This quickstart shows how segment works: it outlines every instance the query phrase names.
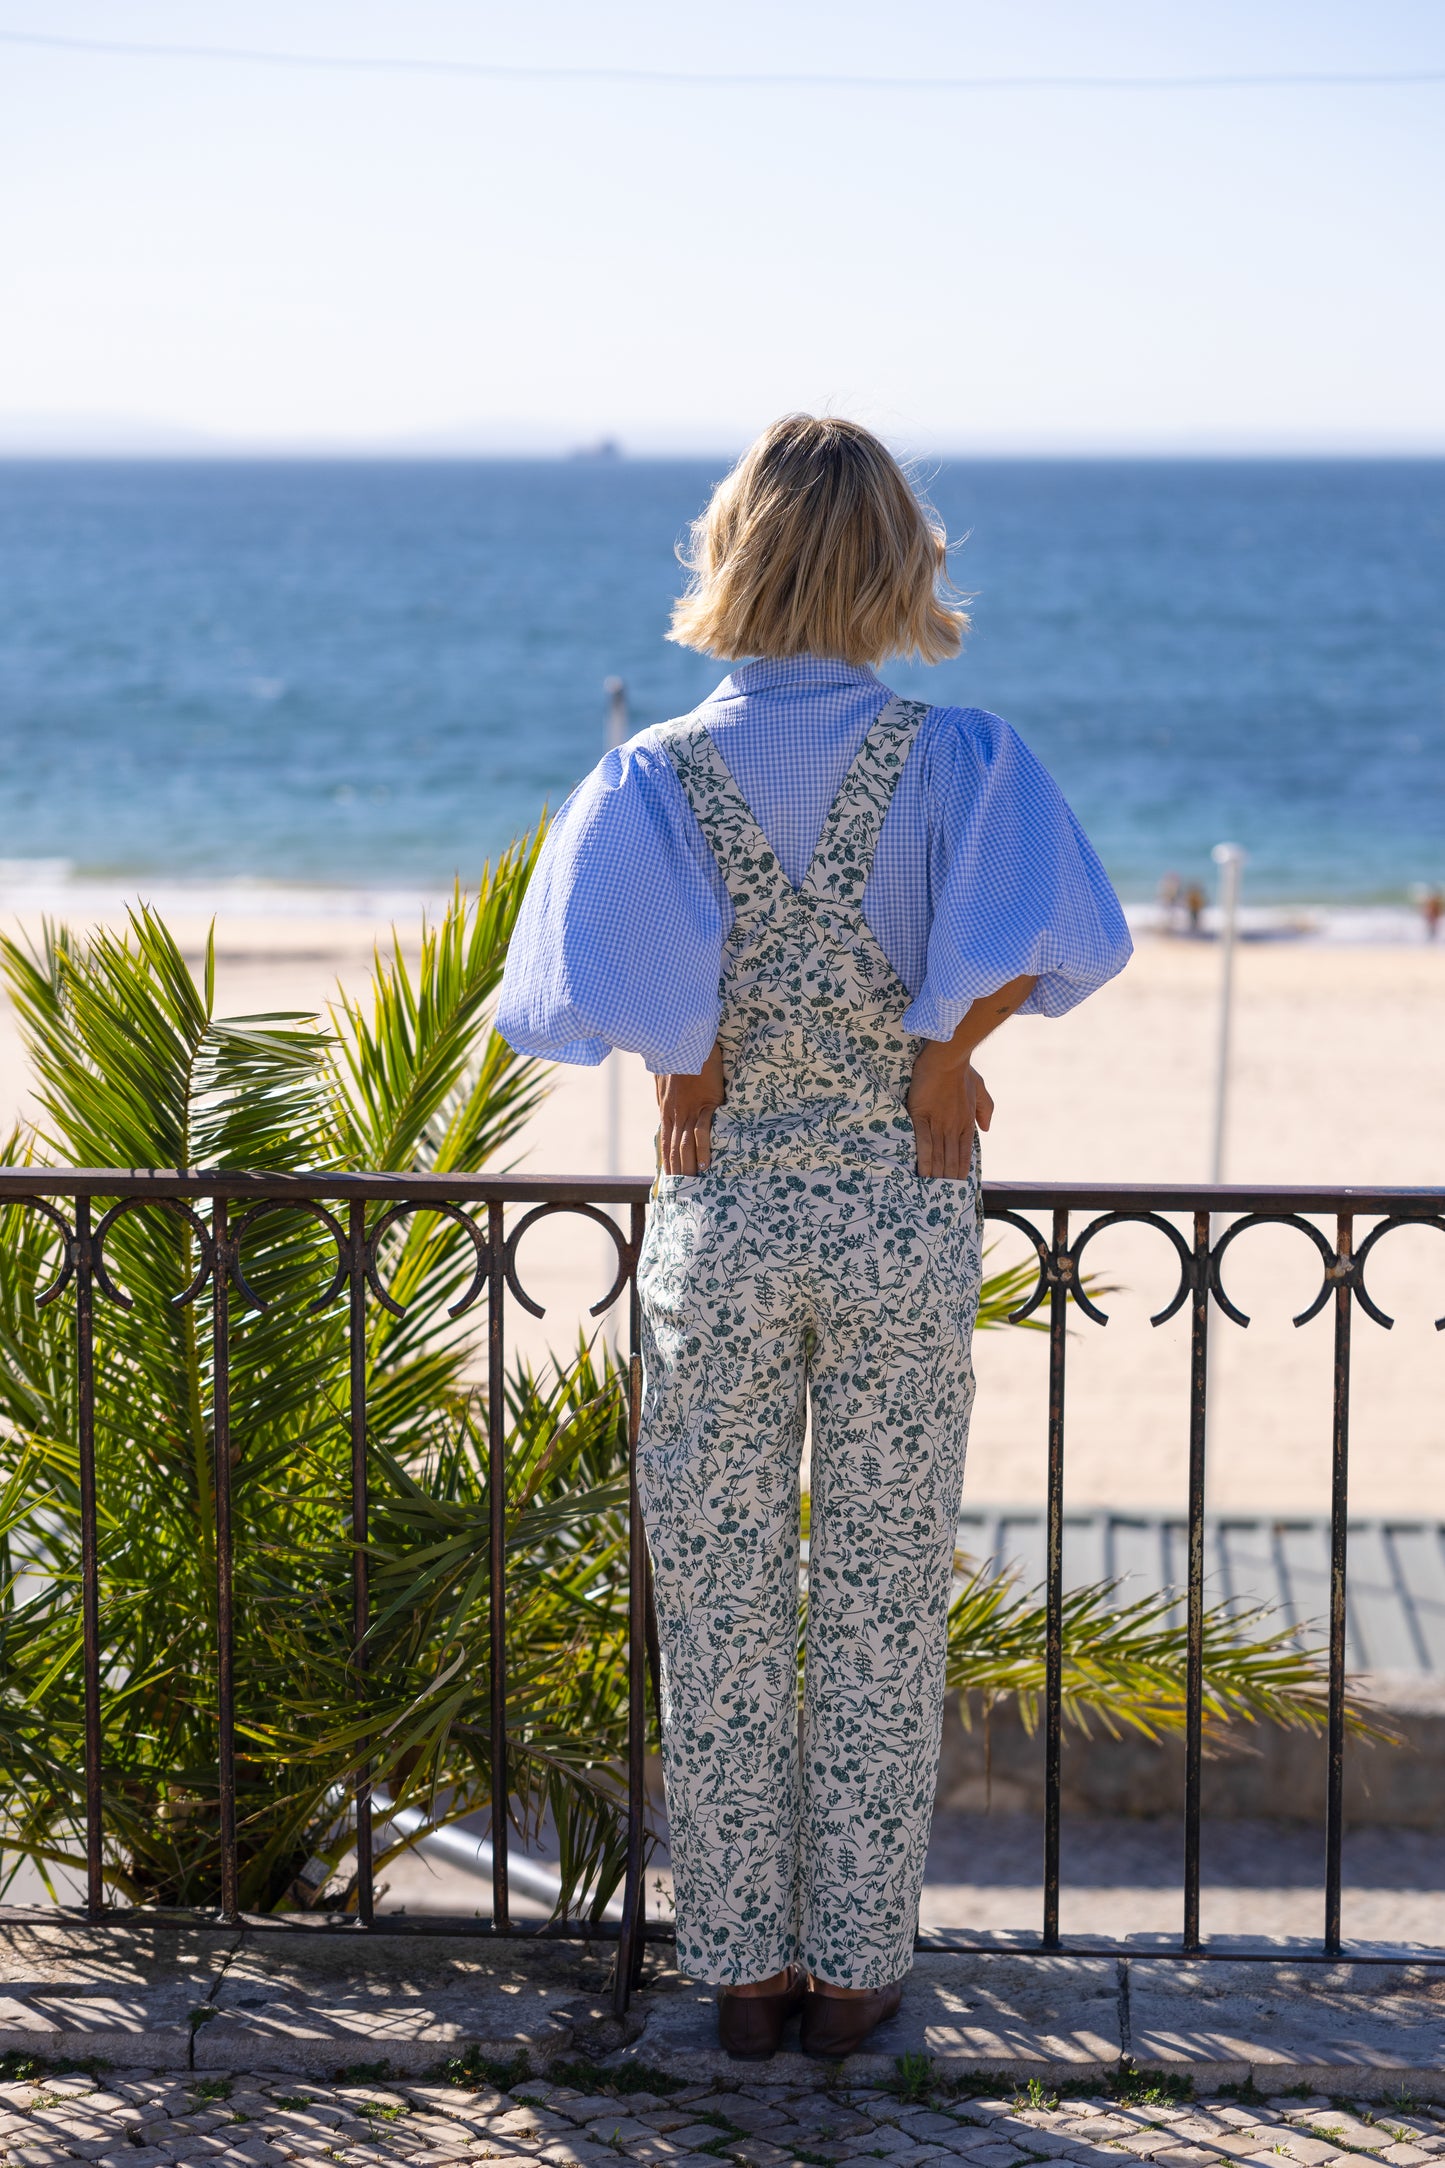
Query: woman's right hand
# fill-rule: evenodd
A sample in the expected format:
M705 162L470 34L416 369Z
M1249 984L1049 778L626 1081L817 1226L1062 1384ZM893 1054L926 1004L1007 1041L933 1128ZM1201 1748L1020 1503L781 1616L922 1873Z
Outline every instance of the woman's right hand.
M696 1075L672 1074L656 1076L655 1083L660 1114L659 1143L661 1170L668 1174L695 1174L706 1170L710 1162L712 1117L725 1098L725 1082L721 1049L716 1042L701 1072Z

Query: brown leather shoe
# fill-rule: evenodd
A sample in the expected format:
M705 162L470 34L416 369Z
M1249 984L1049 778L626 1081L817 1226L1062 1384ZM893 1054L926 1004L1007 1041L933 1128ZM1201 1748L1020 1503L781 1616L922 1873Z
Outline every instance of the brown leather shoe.
M814 2057L840 2059L860 2048L873 2029L896 2013L902 2000L902 1981L865 1995L834 1996L810 1989L803 2002L800 2044L803 2052Z
M723 1986L717 1992L719 2042L731 2058L746 2060L769 2060L778 2049L786 2022L802 2005L806 1989L806 1975L790 1967L791 1977L785 1986L764 1995L745 1995Z

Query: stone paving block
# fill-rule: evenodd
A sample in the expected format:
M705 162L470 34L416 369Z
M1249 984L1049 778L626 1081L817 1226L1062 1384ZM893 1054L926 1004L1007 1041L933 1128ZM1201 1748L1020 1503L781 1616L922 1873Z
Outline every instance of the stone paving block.
M590 2094L557 2101L556 2112L572 2123L582 2127L600 2115L617 2110L618 2102L613 2096L604 2094Z
M1045 2126L1036 2128L1011 2129L1008 2134L1011 2139L1026 2146L1029 2153L1044 2157L1071 2155L1079 2150L1081 2143L1080 2133ZM1088 2141L1082 2141L1087 2149Z
M699 2151L715 2144L724 2138L725 2133L715 2126L699 2121L684 2125L671 2131L669 2135L674 2145L681 2150Z
M610 2112L600 2115L586 2126L587 2134L595 2142L611 2146L620 2140L655 2136L646 2126L630 2116L623 2101L610 2103Z
M845 2106L838 2104L824 2095L813 2094L792 2097L789 2102L788 2112L803 2128L821 2138L845 2138L871 2127L870 2119Z
M971 2168L1012 2168L1014 2164L1028 2157L1018 2145L1007 2141L992 2140L989 2144L968 2154L967 2159Z

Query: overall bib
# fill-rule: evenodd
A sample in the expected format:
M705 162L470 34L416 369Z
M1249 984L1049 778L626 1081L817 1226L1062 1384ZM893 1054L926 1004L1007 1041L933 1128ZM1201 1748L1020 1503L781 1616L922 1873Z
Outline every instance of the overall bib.
M919 1178L906 1098L917 1041L901 1025L909 998L860 911L883 819L926 707L894 699L875 720L832 806L802 888L793 890L705 727L675 724L663 741L733 900L720 992L726 1102L714 1118L711 1167L699 1176L659 1176L638 1274L646 1373L637 1471L654 1573L661 1660L664 1763L676 1892L678 1966L692 1978L726 1985L759 1980L796 1961L835 1985L875 1989L909 1970L941 1742L947 1612L973 1382L970 1346L982 1269L978 1159L966 1181ZM811 1414L811 1509L802 1719L798 1708L799 1470Z

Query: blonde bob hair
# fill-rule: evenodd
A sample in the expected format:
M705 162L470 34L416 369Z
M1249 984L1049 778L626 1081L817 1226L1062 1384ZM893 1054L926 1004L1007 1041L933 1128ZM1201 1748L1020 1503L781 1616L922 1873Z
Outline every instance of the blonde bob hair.
M937 514L917 495L896 460L871 432L851 421L794 414L772 424L717 487L680 555L691 576L672 613L670 640L720 658L816 655L863 666L893 655L914 655L931 664L957 654L969 621L947 579L946 538Z

